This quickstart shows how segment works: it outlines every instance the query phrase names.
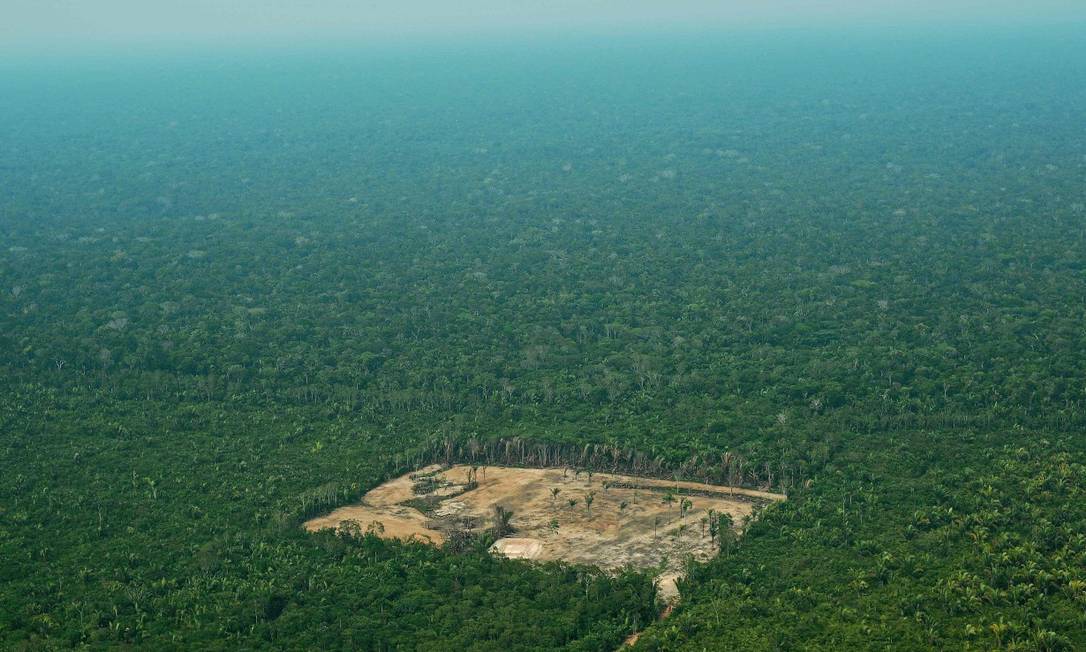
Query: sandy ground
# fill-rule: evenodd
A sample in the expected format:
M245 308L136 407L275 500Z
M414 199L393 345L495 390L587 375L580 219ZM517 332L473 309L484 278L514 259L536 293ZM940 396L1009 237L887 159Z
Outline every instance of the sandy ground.
M538 559L542 553L543 547L542 542L537 539L523 538L502 538L495 542L491 548L492 552L504 555L511 558L528 559Z
M377 521L383 528L382 536L405 539L418 538L440 544L448 532L465 527L465 521L483 529L492 525L495 505L512 511L513 536L496 542L493 551L510 557L592 564L606 570L617 570L628 565L657 574L661 597L670 602L679 595L674 582L682 576L683 560L689 556L704 561L716 553L717 545L710 539L707 516L709 510L732 515L737 531L744 518L760 505L785 499L783 495L728 487L600 473L575 475L571 470L497 467L478 467L478 488L464 491L469 467L461 465L446 469L434 465L391 481L367 493L360 504L342 507L325 516L309 520L304 526L311 531L332 527L353 519L364 530ZM415 485L423 474L438 482L436 490L421 494L415 492ZM427 515L405 502L428 497L433 503ZM680 513L679 501L684 497L693 504L683 518ZM594 496L590 511L586 505L586 495ZM675 501L667 504L663 496L673 493Z
M442 467L434 465L388 482L368 492L359 504L341 507L326 515L305 522L305 529L312 531L337 527L343 522L356 521L364 532L373 523L380 523L383 529L382 536L388 538L428 540L438 545L445 541L442 532L426 527L430 519L415 508L400 504L418 497L413 491L412 474L439 472Z

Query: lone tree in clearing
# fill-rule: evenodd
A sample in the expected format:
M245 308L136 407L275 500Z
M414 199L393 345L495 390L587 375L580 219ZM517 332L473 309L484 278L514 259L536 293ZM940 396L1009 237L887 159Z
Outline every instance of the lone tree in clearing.
M670 520L671 508L672 505L675 501L675 497L674 493L669 489L664 495L663 500L668 506L668 516Z
M557 487L553 487L550 491L551 495L552 505L553 506L557 498L561 491L561 489Z
M495 517L494 531L496 536L500 538L512 532L511 520L513 512L500 505L495 505L494 509Z
M628 502L624 501L620 501L619 508L620 514L624 514L624 513L628 506Z
M579 501L576 499L571 499L573 498L569 499L568 500L568 504L569 508L571 511L575 508Z
M686 498L682 498L680 501L680 513L681 519L685 520L686 513L693 507L692 501Z
M591 519L591 508L593 501L594 503L595 492L588 492L584 497L586 508L587 516Z

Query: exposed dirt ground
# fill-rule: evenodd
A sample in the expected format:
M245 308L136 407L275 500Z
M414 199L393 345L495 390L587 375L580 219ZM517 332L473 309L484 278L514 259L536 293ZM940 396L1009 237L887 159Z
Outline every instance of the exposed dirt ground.
M737 532L744 519L760 505L785 499L782 495L729 487L628 476L555 469L476 467L476 488L467 489L470 467L462 465L446 468L434 465L385 483L366 494L360 504L343 507L305 523L308 530L336 527L346 521L356 521L363 531L373 526L383 537L408 539L414 537L440 544L454 531L493 527L496 505L512 511L513 535L496 543L493 550L509 557L591 564L606 570L616 570L627 565L657 573L662 598L669 601L677 597L676 580L681 577L682 563L687 554L704 561L717 552L718 544L712 540L708 523L708 510L731 515ZM691 502L684 515L679 507L683 498ZM585 502L592 495L591 508Z

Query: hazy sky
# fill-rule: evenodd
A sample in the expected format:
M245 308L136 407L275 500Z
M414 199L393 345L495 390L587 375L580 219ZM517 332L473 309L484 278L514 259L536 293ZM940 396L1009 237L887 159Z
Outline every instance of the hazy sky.
M362 37L369 40L437 35L495 34L509 36L525 31L604 30L649 30L661 28L771 26L799 26L811 24L978 23L1057 20L1086 17L1086 0L0 0L0 48L45 50L64 47L147 44L282 42Z

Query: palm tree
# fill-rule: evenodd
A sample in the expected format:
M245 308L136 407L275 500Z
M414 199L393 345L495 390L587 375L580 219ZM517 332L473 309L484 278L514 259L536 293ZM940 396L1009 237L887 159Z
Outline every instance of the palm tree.
M675 502L675 497L674 493L669 489L665 494L662 501L668 504L668 515L670 520L670 515L671 505Z
M591 506L594 500L595 492L588 492L585 496L586 511L589 518L591 518Z
M725 549L726 552L730 552L731 545L735 538L733 528L733 520L730 514L726 513L721 513L717 519L717 532L720 539L721 546Z
M561 491L561 489L557 487L553 487L550 491L552 500L552 505L554 504L557 498Z
M686 513L692 508L692 501L686 498L682 498L680 501L680 516L684 521Z

